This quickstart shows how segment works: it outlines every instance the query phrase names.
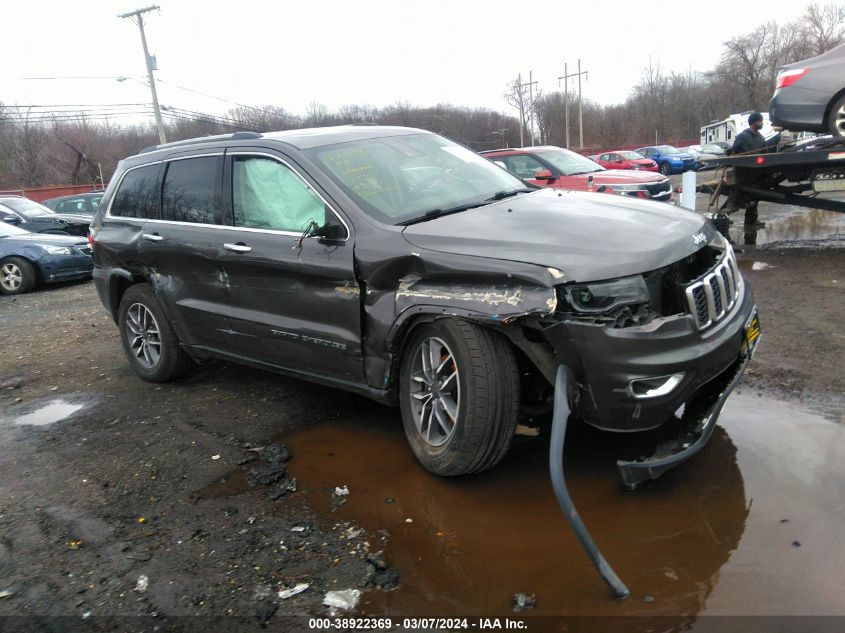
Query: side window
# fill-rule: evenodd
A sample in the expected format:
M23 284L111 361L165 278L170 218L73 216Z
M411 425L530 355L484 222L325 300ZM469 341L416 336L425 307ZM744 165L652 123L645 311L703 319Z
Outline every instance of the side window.
M599 158L600 161L607 161L610 159L610 155L606 154L602 154Z
M323 202L311 188L290 169L277 161L267 157L233 157L232 186L234 224L239 227L298 232L302 232L312 220L320 226L325 224L327 211Z
M98 197L96 198L90 198L89 201L91 211L97 211L98 208L101 200L102 199Z
M162 220L209 224L222 224L222 211L219 205L215 204L215 196L217 168L217 157L211 156L170 161L168 164L162 188Z
M545 167L533 157L526 155L512 155L503 157L507 163L509 170L524 179L533 179L537 171Z
M114 197L110 211L111 215L124 217L143 218L157 218L158 181L159 165L155 164L134 169L126 173Z

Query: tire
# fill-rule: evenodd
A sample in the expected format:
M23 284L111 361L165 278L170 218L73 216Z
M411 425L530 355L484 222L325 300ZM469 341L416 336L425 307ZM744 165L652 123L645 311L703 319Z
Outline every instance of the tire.
M0 261L0 292L7 295L16 295L26 293L32 290L35 286L37 279L35 268L28 260L18 257L10 257Z
M664 163L660 165L659 170L663 175L668 177L671 173L671 168L668 163Z
M845 137L845 95L843 95L832 106L827 119L827 128L830 134L837 137Z
M509 450L516 427L520 401L520 380L515 357L509 343L498 334L459 319L441 319L414 330L405 348L400 371L400 405L404 429L413 453L429 472L442 476L454 476L483 471L497 464ZM424 363L425 357L439 360L441 372L434 371L433 362ZM430 383L433 376L438 389L433 394Z
M122 297L119 307L119 331L124 351L134 372L143 379L150 382L165 382L181 376L188 371L192 364L191 359L180 346L178 339L150 285L145 283L131 286Z

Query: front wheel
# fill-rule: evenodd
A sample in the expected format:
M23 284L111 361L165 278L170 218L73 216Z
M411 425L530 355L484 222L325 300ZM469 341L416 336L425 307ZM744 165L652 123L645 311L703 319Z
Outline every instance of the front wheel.
M427 470L440 476L453 476L477 472L490 468L500 461L508 451L515 431L519 406L519 374L511 346L498 334L459 319L442 319L421 327L412 334L401 363L400 382L400 404L404 429L413 453Z
M18 257L11 257L0 262L0 290L3 294L12 295L22 294L28 292L33 289L37 281L35 270L32 264L25 259Z
M169 323L159 302L149 284L139 284L130 287L122 297L119 309L119 327L123 348L134 372L145 380L152 382L164 382L184 374L193 363L180 346L176 335Z
M845 137L845 96L843 96L834 103L828 116L827 125L829 133L837 137Z
M659 170L663 175L668 176L671 174L671 168L668 163L664 163L660 165Z

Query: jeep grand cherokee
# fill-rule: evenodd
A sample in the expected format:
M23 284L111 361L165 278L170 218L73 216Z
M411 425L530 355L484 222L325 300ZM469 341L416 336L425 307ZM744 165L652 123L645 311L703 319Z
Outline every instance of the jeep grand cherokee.
M668 450L676 461L707 439L718 411L739 376L759 333L751 291L739 272L731 246L701 216L649 201L566 191L527 189L522 181L472 151L432 133L399 127L346 126L264 134L240 133L155 146L120 163L91 227L97 292L119 327L123 347L134 371L146 381L169 381L194 362L214 357L265 368L398 404L410 447L427 470L444 476L480 471L496 464L509 449L521 407L548 404L557 367L566 364L578 384L570 399L573 412L584 422L606 430L630 432L668 426L690 440Z

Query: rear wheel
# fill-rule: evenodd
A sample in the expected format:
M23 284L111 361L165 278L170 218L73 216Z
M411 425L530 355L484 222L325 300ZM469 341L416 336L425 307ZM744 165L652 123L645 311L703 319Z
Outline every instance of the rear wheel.
M181 348L175 333L170 325L158 300L149 284L139 284L130 287L122 297L119 309L119 328L123 347L133 371L145 380L152 382L164 382L182 375L190 368L192 361Z
M4 294L11 295L22 294L31 291L34 287L37 279L34 267L30 262L25 259L17 257L11 257L0 262L0 291Z
M516 426L519 404L519 376L513 352L506 340L496 333L458 319L442 319L416 329L407 345L400 372L400 403L404 428L412 450L417 458L427 470L438 475L453 476L482 471L497 464L509 449Z
M842 95L833 105L828 116L827 125L828 130L832 135L840 137L845 137L845 95Z

